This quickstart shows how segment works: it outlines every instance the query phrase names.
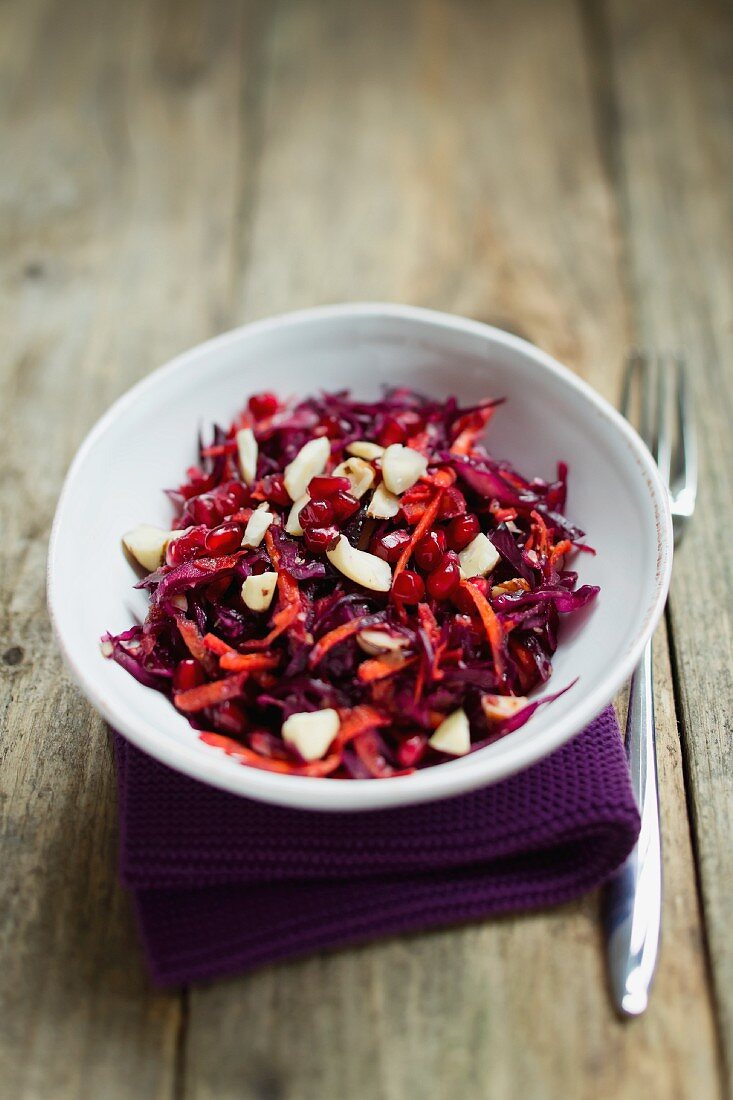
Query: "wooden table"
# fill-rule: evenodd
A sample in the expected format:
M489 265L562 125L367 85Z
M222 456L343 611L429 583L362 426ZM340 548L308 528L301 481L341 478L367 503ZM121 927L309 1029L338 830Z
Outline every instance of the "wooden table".
M2 143L2 485L0 640L2 791L0 1089L8 1098L340 1100L344 1098L712 1098L725 1094L733 1060L733 773L730 744L733 421L733 10L726 2L463 0L108 2L10 0L0 11ZM702 487L698 517L676 563L670 609L656 642L665 882L663 954L650 1011L633 1024L614 1019L606 992L596 896L554 911L383 942L174 993L155 992L146 979L128 904L116 881L114 783L104 727L63 672L45 611L44 566L49 526L64 471L86 430L117 395L177 351L243 321L300 306L346 299L404 300L470 315L523 334L563 360L613 401L627 347L685 348L692 364L701 426Z

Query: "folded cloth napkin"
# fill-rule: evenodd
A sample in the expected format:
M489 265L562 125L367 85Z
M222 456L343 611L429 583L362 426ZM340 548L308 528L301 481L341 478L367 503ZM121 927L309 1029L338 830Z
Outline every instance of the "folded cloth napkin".
M490 787L436 803L382 811L337 814L287 809L251 801L210 787L172 771L116 736L121 832L121 875L132 894L153 980L162 985L177 985L248 969L272 961L377 937L560 903L596 886L629 854L640 826L613 708L608 708L581 734L526 771Z

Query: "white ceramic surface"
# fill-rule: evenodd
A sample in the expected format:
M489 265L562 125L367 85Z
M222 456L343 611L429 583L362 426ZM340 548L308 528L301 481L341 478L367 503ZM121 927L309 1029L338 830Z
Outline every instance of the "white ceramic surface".
M438 799L491 783L530 765L578 732L606 705L630 674L663 609L671 571L672 539L668 500L652 460L637 435L611 407L566 368L523 340L476 322L429 311L396 305L356 304L313 309L251 324L196 347L150 375L114 404L89 434L70 468L57 509L49 550L48 599L55 631L72 672L89 700L130 741L170 766L206 782L255 799L297 807L336 810L371 809ZM162 488L179 483L182 471L195 460L196 429L217 420L227 424L251 392L267 387L285 395L348 387L361 397L377 396L383 383L401 383L437 396L455 393L464 404L499 394L509 398L490 426L489 442L492 452L532 476L553 477L559 458L570 463L568 515L584 529L598 556L576 555L580 581L602 586L597 603L565 621L548 692L579 678L563 697L537 712L525 726L481 751L409 776L377 781L342 781L277 775L243 766L205 744L163 696L144 687L99 652L99 637L106 629L117 633L145 615L146 594L132 589L135 578L120 548L120 535L140 521L166 526L172 512Z

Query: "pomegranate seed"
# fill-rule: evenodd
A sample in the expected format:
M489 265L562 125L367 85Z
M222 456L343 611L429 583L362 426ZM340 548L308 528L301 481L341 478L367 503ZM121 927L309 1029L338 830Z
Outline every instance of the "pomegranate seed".
M214 500L210 494L204 494L190 501L190 513L195 523L209 527L214 526L217 522L219 518L219 512L215 505Z
M395 597L407 604L417 604L423 599L425 592L425 585L420 575L412 570L403 570L395 579L392 587L392 591Z
M249 400L248 406L255 419L261 419L272 416L278 410L278 401L276 396L268 391L263 393L252 395Z
M397 761L404 767L413 767L421 760L425 753L427 745L427 738L421 734L414 734L404 740L399 746L396 751Z
M445 546L441 546L441 540L437 531L431 530L415 545L414 559L419 568L430 574L441 562L444 554Z
M466 500L462 493L454 487L450 487L444 490L439 510L439 517L443 519L452 519L465 513L466 511Z
M184 659L178 663L174 670L173 677L173 686L174 692L178 692L185 691L200 685L205 682L205 675L203 670L197 661L193 659Z
M322 499L312 499L300 510L299 517L300 524L304 528L315 528L328 526L332 521L334 517L334 508L328 500Z
M222 484L209 492L200 495L189 500L181 516L181 521L214 527L227 517L245 505L249 503L249 492L247 488L242 482L230 481Z
M225 523L208 532L205 539L206 550L213 556L220 556L234 553L240 548L242 539L242 529L237 523Z
M386 447L396 443L404 444L407 438L407 434L403 426L394 417L388 417L378 434L377 441L381 446Z
M250 494L246 485L238 481L233 481L228 484L228 490L233 494L236 499L236 507L240 508L250 503Z
M251 567L252 575L257 576L272 570L272 563L268 560L258 559L252 563Z
M448 545L455 551L459 551L465 548L480 532L480 526L478 518L472 514L467 514L462 516L458 516L451 521L447 529L447 537Z
M469 615L476 614L476 607L474 602L464 588L460 587L452 593L451 598L455 606L461 613ZM471 579L471 584L480 590L484 596L488 598L489 592L489 586L485 578L477 577Z
M415 410L407 410L399 414L398 421L405 430L408 436L412 436L423 430L425 426L425 416L421 413Z
M358 511L360 506L358 501L348 492L339 489L334 495L331 502L336 521L342 523L349 519ZM302 522L302 511L301 513L301 524Z
M229 734L242 735L248 730L248 720L240 705L232 701L225 701L215 707L215 714L214 725Z
M179 492L188 500L212 488L213 484L211 476L203 473L200 468L196 466L192 466L187 469L188 482L180 487Z
M326 499L331 499L338 491L348 492L351 487L351 483L347 477L337 477L320 475L312 478L308 486L308 492L311 498Z
M307 547L314 552L323 552L334 547L340 536L340 531L335 525L323 527L310 527L304 528L304 537Z
M460 569L456 562L445 554L442 562L429 576L427 582L427 589L430 596L437 600L443 600L449 598L459 586L460 580Z
M191 527L185 534L168 542L166 550L166 564L172 567L177 566L202 555L205 549L207 531L204 526Z
M328 415L322 419L321 424L325 431L326 436L330 439L340 438L344 434L344 430L338 418L332 415Z
M266 498L269 502L282 507L286 507L290 506L292 502L284 484L284 480L283 476L279 474L264 477L262 483L262 491Z
M390 563L395 563L399 558L405 546L410 540L410 532L403 530L397 530L372 540L369 551L376 556Z

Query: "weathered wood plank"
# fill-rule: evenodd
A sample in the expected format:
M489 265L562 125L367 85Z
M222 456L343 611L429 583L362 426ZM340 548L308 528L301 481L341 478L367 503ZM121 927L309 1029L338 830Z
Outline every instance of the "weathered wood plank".
M574 5L556 0L549 3L285 4L276 9L263 69L263 141L251 241L241 276L241 300L249 316L345 297L401 299L471 313L520 331L569 362L611 398L616 394L622 357L632 336L614 197L599 148L581 24ZM666 884L664 954L650 1013L629 1028L614 1019L607 999L596 898L550 913L393 941L277 968L191 992L184 1082L186 1097L380 1098L505 1097L717 1097L719 1090L713 1021L707 986L666 642L663 631L656 642Z
M246 89L242 64L247 8L237 3L57 4L39 1L4 5L0 14L3 144L0 268L2 496L0 590L0 684L3 872L0 878L0 1091L15 1098L172 1097L181 1020L180 997L149 989L127 904L116 882L114 791L106 731L63 672L44 608L45 544L61 477L85 430L117 394L168 356L216 330L231 292L233 256L241 222L240 160L250 135L239 114Z
M733 1090L733 948L730 937L730 910L733 899L733 758L731 703L733 554L727 504L733 492L733 206L730 201L733 172L733 11L729 4L707 3L695 5L613 0L606 7L609 53L599 56L616 104L606 136L622 199L625 245L639 336L650 348L682 348L688 356L700 423L701 481L697 516L676 558L671 600L672 638L682 712L682 735L706 925L730 1083Z

